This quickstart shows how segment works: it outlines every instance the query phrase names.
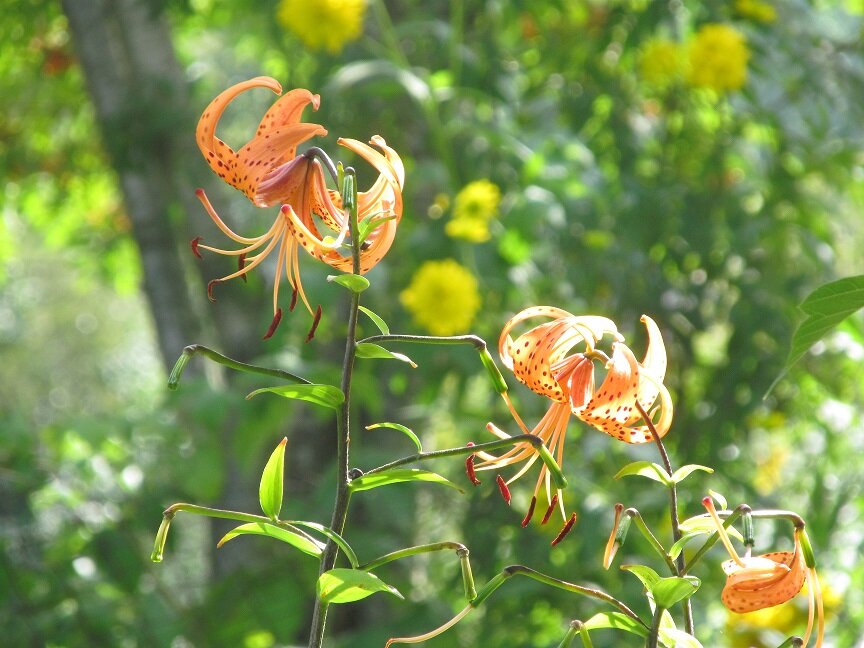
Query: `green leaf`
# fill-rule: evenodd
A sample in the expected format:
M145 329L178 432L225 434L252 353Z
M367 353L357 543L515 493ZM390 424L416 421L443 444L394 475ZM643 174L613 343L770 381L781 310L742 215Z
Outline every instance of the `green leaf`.
M287 442L286 436L277 446L268 460L262 473L259 489L259 500L262 510L266 516L276 521L281 510L283 496L284 462L285 449Z
M673 560L676 560L687 544L692 540L706 533L698 530L697 532L685 533L671 546L668 552L669 557Z
M703 648L702 644L694 637L688 633L682 630L674 628L664 628L660 627L658 635L658 638L665 648Z
M324 544L297 532L265 522L257 522L240 525L223 536L217 544L217 548L238 536L247 534L268 536L289 544L309 555L320 557L324 549Z
M390 330L388 326L384 320L374 312L367 308L362 306L358 306L359 310L368 316L370 319L376 326L383 335L390 335Z
M460 492L464 492L457 485L436 473L418 469L395 469L386 471L364 475L351 481L348 488L353 492L363 491L387 485L406 482L420 481L437 483L449 486Z
M417 367L416 363L404 354L392 352L379 345L371 343L361 343L356 346L356 357L361 358L394 359L399 360L408 364L413 368Z
M708 493L718 504L720 509L728 509L727 499L723 495L719 493L709 489Z
M671 481L676 484L681 482L691 474L696 471L703 471L710 474L714 472L713 468L701 465L691 464L683 466L676 470L674 472L671 478Z
M247 400L261 393L270 392L286 398L302 400L333 409L338 409L344 401L344 395L341 390L334 386L322 384L299 384L265 388L256 390L247 395Z
M655 463L647 461L636 461L625 466L614 475L614 479L618 479L624 476L635 475L643 476L668 486L672 485L670 477L662 467Z
M368 216L358 223L358 240L361 245L363 244L370 234L382 224L387 221L396 219L396 215L386 216L379 216Z
M295 526L300 526L312 529L326 536L338 545L340 549L344 552L352 567L356 568L359 564L356 554L353 549L342 536L337 533L330 528L319 523L299 520L288 520L283 523Z
M658 579L649 589L657 605L665 609L669 609L677 603L690 597L696 592L701 584L700 580L693 576L687 576L681 577L674 576Z
M793 334L789 352L783 370L768 390L769 392L793 365L818 341L828 332L843 320L864 306L864 274L841 279L822 285L805 298L799 307L808 316L799 325Z
M693 533L710 534L717 530L715 524L711 518L705 515L695 516L681 522L678 526L683 533ZM743 536L733 525L726 526L727 534L743 542Z
M400 424L389 422L384 422L366 426L367 430L382 428L389 428L398 430L410 438L414 443L421 454L423 452L421 442L414 432L409 428Z
M353 569L337 568L326 572L319 577L317 584L317 591L321 601L327 604L352 602L363 599L377 592L387 592L403 600L404 598L398 590L384 582L375 575L369 572Z
M642 565L631 565L621 565L620 569L633 573L642 583L644 585L645 589L650 591L654 584L660 580L661 578L658 573L648 566Z
M369 288L370 284L369 280L362 276L349 273L338 275L327 275L327 282L337 283L355 293L360 293Z
M591 630L609 628L621 630L643 637L647 637L648 633L647 628L634 619L620 612L603 612L595 615L583 623L583 627Z

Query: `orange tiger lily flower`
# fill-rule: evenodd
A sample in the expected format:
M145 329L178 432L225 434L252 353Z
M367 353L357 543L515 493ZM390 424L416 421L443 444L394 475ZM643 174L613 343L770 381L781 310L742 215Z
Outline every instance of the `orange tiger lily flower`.
M236 151L214 135L218 122L229 103L241 93L252 88L264 87L281 94L281 86L270 77L257 77L231 87L215 98L201 116L196 133L198 145L212 169L230 185L244 192L255 205L262 207L282 205L275 221L269 230L260 236L246 237L236 233L220 218L202 190L197 195L213 221L225 235L243 247L227 250L202 244L199 237L191 243L196 256L202 249L238 258L238 270L209 283L207 292L211 299L213 284L244 276L257 266L278 246L278 254L273 295L274 320L265 338L272 334L281 317L278 294L282 267L293 292L289 310L293 310L298 294L311 314L312 309L300 282L298 252L299 246L337 270L351 271L352 258L339 252L349 233L349 218L342 208L339 192L327 188L323 167L315 155L295 153L298 145L314 136L328 133L321 125L299 122L303 109L310 104L317 110L319 97L303 89L292 90L278 100L264 115L253 139ZM362 273L367 272L383 258L392 243L402 211L401 189L404 184L404 169L398 154L378 135L371 140L383 153L355 140L340 138L339 143L362 157L377 169L380 175L369 191L358 193L358 221L368 221L369 231L361 247L360 264Z
M540 437L561 466L563 456L563 445L570 416L574 415L596 428L629 443L642 443L653 439L635 405L637 401L653 417L659 413L655 427L661 436L668 431L672 416L671 398L662 383L666 366L665 348L656 324L645 315L642 319L648 329L649 343L643 363L638 363L612 320L597 316L576 316L559 308L542 306L525 309L506 324L499 339L499 351L503 363L523 383L535 392L550 399L553 403L536 427L529 431L505 394L505 399L515 419L524 432ZM508 484L522 476L539 457L531 445L522 443L500 456L478 453L484 461L475 467L479 470L496 469L522 462L526 463ZM557 502L563 518L565 514L560 490L553 495L550 488L551 477L543 465L534 493L535 501L541 485L545 485L550 508ZM553 320L534 327L514 340L510 334L517 324L536 317L545 317ZM606 366L607 374L599 390L595 389L594 362L599 360ZM596 346L608 335L613 341L611 359ZM509 436L490 423L488 429L500 437Z
M816 647L821 647L824 636L824 612L821 590L815 568L808 568L804 559L800 537L803 530L796 528L793 533L793 551L773 552L753 557L748 555L740 557L734 548L710 497L705 497L703 503L717 526L719 537L732 558L722 563L722 569L728 578L721 594L721 600L726 608L735 613L747 613L783 604L796 596L807 580L809 601L808 624L804 639L804 646L808 645L813 629L814 617L818 617Z

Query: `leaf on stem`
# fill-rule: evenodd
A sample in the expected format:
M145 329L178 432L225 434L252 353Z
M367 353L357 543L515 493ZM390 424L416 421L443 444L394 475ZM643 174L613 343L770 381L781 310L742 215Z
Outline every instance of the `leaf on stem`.
M647 637L648 631L646 627L631 617L619 612L602 612L595 615L582 624L583 628L590 630L609 628L625 631L643 637Z
M642 583L646 590L650 591L654 584L658 582L661 578L658 573L648 566L635 564L628 564L626 565L621 565L621 569L634 574Z
M407 356L403 354L390 351L379 345L372 343L359 343L356 347L356 357L361 358L390 359L398 360L409 364L413 369L418 366Z
M437 483L449 486L461 492L465 492L455 484L444 477L434 472L417 469L394 469L386 471L364 475L351 481L348 488L353 492L364 491L392 484L408 482L428 482Z
M344 395L341 390L334 386L323 384L300 384L263 388L256 390L246 396L247 400L262 393L268 392L276 394L285 398L302 400L333 409L338 409L344 401Z
M230 531L221 538L217 545L217 549L239 535L247 534L268 536L291 545L309 555L320 557L324 549L324 544L306 536L280 526L264 522L242 524Z
M671 478L671 481L676 484L680 483L695 471L703 471L710 474L714 472L713 468L701 465L693 464L687 464L675 470Z
M376 326L383 335L390 335L390 329L384 320L374 312L367 308L362 306L358 306L359 310L365 314Z
M410 438L417 448L419 453L423 453L421 442L415 433L409 428L401 424L389 422L384 422L366 426L367 430L382 428L389 428L397 430L401 432L409 438Z
M338 284L350 290L350 291L358 294L369 288L370 284L369 280L362 276L349 273L338 275L327 275L327 281Z
M672 607L676 604L690 597L697 591L702 582L697 578L689 575L684 577L673 576L661 578L652 585L649 590L656 604L664 609L668 609Z
M661 627L658 633L658 637L661 643L667 648L703 648L702 644L694 637L683 630L675 628L667 628Z
M674 483L666 472L663 467L655 463L647 461L637 461L626 465L614 475L614 479L618 479L624 476L636 475L645 477L661 483L668 487Z
M320 599L327 604L354 602L365 598L377 592L386 592L404 600L402 594L394 587L389 585L372 573L360 570L343 568L336 568L326 572L319 577L316 587Z
M265 515L272 520L276 521L281 510L283 495L284 463L285 449L287 442L286 436L277 446L268 460L262 473L259 489L259 500L261 508Z

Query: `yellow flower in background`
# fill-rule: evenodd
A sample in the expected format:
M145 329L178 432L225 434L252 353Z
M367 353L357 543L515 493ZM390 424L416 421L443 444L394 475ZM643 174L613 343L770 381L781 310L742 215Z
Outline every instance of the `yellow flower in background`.
M742 88L747 79L747 65L750 54L744 35L728 25L714 23L703 25L689 45L689 60L688 81L693 87L709 88L719 92L733 91Z
M500 188L491 181L484 179L469 183L455 196L452 217L445 227L445 231L450 237L464 240L475 243L480 243L490 239L489 222L498 215L501 196Z
M758 0L736 0L734 4L734 10L740 16L764 23L771 23L775 21L777 17L776 10L772 4Z
M361 35L366 8L366 0L282 0L277 9L277 21L303 41L306 46L313 50L325 49L334 54L338 54L348 42L355 40Z
M413 277L408 287L400 293L400 300L404 306L412 315L416 323L434 335L443 336L467 333L481 305L477 280L469 270L451 258L437 261L428 261L422 264Z
M666 86L681 76L683 65L683 60L681 48L678 43L667 39L655 39L648 42L640 52L639 61L639 72L644 81L657 86Z

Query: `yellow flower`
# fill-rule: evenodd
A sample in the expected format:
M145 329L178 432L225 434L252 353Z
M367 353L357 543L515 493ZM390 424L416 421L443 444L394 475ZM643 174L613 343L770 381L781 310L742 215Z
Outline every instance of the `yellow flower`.
M693 87L709 88L719 92L733 91L742 88L747 79L747 65L750 55L745 36L727 24L705 24L692 40L689 47L689 60L688 81Z
M560 465L563 459L563 447L570 416L574 415L602 432L628 443L637 444L651 441L653 437L639 407L645 412L659 437L665 435L671 425L673 413L671 398L662 382L666 372L666 352L659 329L651 318L643 316L649 339L645 357L640 363L625 344L613 321L601 316L576 316L556 307L538 306L523 310L506 324L499 339L499 351L504 365L513 372L517 379L536 393L552 401L546 416L530 431L504 394L510 410L522 431L540 437ZM476 466L477 470L497 469L522 462L526 463L508 484L522 476L539 457L533 446L527 443L518 445L499 456L477 452L484 461ZM527 525L542 486L546 487L548 506L545 523L556 503L566 519L561 491L551 493L548 472L543 464L535 489L533 500L523 524ZM514 340L509 333L519 324L536 316L551 319L530 329ZM606 375L599 388L595 387L595 360L605 367ZM596 347L607 336L613 340L611 358ZM488 429L499 437L509 436L490 423Z
M311 103L316 110L320 99L307 90L297 89L285 94L267 111L252 139L236 151L216 136L215 132L224 110L237 95L252 88L265 87L279 94L282 87L271 77L258 77L235 85L218 95L204 111L197 126L196 137L200 150L211 167L224 181L240 190L258 207L282 206L273 224L263 235L248 237L237 234L221 219L202 190L198 190L197 195L215 224L230 239L242 247L227 250L202 244L200 236L192 242L193 253L200 257L200 250L236 257L239 269L209 283L207 292L211 300L214 284L245 275L262 263L271 252L278 249L273 291L273 320L265 338L272 335L282 316L278 303L280 278L283 270L293 292L289 310L293 310L298 295L311 314L311 308L300 281L298 251L301 246L311 255L336 269L351 272L353 263L350 256L339 251L348 234L349 222L338 192L327 188L323 168L316 155L296 154L297 145L313 136L327 134L322 126L299 121L304 108ZM358 221L371 223L370 230L361 247L359 272L366 273L380 261L390 248L402 213L402 188L404 184L404 169L398 154L378 135L370 140L380 151L354 139L339 138L338 142L370 163L380 174L368 191L357 193ZM310 337L320 316L319 307Z
M348 42L355 40L361 35L367 0L281 0L277 10L277 20L301 39L306 46L313 50L325 49L334 54L338 54Z
M771 23L775 21L777 16L775 7L770 3L759 0L735 0L734 9L737 14L743 17L752 19L759 22L767 23Z
M646 82L660 87L668 85L677 79L682 74L682 54L680 46L673 41L665 39L655 39L650 41L644 46L639 55L639 69L641 76Z
M466 333L473 322L481 304L477 280L471 272L451 258L438 261L428 261L422 264L413 277L410 284L400 295L400 301L411 314L416 322L434 335L443 336Z
M489 221L497 216L501 197L500 187L486 179L470 182L455 196L452 217L445 227L446 234L451 237L475 243L480 243L490 239Z

